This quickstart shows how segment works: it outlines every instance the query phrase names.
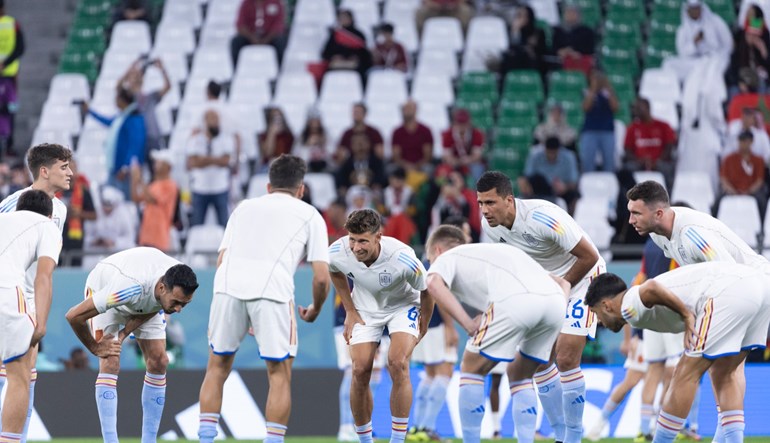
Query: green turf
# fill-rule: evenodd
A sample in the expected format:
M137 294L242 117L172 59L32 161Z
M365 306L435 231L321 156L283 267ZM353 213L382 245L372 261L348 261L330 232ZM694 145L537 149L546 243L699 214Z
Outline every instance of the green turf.
M286 439L286 443L337 443L336 438L330 437L292 437ZM47 443L101 443L102 439L84 439L54 439ZM744 443L770 443L770 437L748 437L744 439ZM603 439L601 443L633 443L633 439ZM261 443L261 440L240 440L229 439L225 440L218 440L216 442ZM140 443L140 439L131 439L121 438L121 443ZM501 440L483 440L481 441L489 443L496 442L513 442L513 439L503 439ZM452 443L461 443L462 439L453 439ZM704 439L702 443L707 443L711 439ZM188 442L191 440L176 440L179 442ZM681 442L691 442L691 440L681 440ZM374 441L385 442L386 440L376 440ZM549 442L553 440L544 440L544 442Z

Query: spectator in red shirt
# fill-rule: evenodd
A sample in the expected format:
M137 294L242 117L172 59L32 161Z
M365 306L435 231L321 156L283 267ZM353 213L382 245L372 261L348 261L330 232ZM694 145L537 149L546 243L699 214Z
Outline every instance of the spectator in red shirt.
M368 144L373 150L374 155L383 160L384 152L383 139L379 131L375 128L365 123L367 108L363 103L355 103L352 108L353 126L345 131L340 140L339 145L334 155L334 159L337 165L341 165L350 157L352 150L352 138L356 135L362 135L366 137L369 143Z
M639 98L634 105L634 111L637 117L627 129L624 145L625 149L625 167L632 171L645 170L649 171L656 170L662 172L668 181L672 178L675 165L672 158L672 153L676 139L674 132L668 124L653 118L650 112L650 105L647 99Z
M267 172L267 169L271 160L278 157L282 154L291 154L294 143L294 136L286 124L286 121L282 111L276 107L267 109L267 119L268 125L266 131L259 134L258 139L262 162L263 172Z
M432 159L432 155L434 140L430 129L426 126L418 122L416 118L417 105L414 101L410 100L402 106L403 125L395 129L392 138L392 158L393 162L407 171L420 171L429 173Z
M460 108L453 111L451 127L442 133L443 157L443 163L453 169L459 168L466 177L470 173L474 181L478 180L484 171L485 167L483 160L484 141L484 134L472 125L469 112L465 109Z
M720 170L720 179L722 190L722 195L749 195L756 198L760 209L760 215L764 214L767 202L767 196L764 184L765 174L765 165L762 158L752 153L753 134L749 131L745 131L738 136L739 143L737 151L724 158Z
M418 27L418 31L421 35L424 23L427 19L435 17L453 17L459 19L465 32L469 23L474 14L473 9L467 4L465 0L423 0L421 5L416 11L415 19Z
M379 28L379 32L377 42L373 52L373 65L379 68L399 70L406 73L408 65L405 48L393 39L394 29L393 25L389 23L384 23Z
M329 207L322 213L327 226L327 232L330 244L340 238L341 238L348 234L344 227L347 217L347 204L344 198L339 198L331 203Z
M242 0L236 22L237 34L231 41L231 51L233 63L237 64L239 52L244 46L253 45L272 45L276 50L279 62L286 46L286 13L282 0Z

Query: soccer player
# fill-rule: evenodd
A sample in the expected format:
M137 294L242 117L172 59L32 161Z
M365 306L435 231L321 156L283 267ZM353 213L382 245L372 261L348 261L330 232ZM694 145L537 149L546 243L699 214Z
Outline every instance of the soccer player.
M0 336L0 357L6 366L8 382L5 407L2 412L2 429L0 441L16 442L21 441L29 409L30 371L32 367L32 352L45 334L52 295L52 275L57 263L62 243L61 234L50 220L53 209L51 198L43 191L31 190L18 197L15 213L0 215L0 322L2 329ZM25 297L25 279L34 262L35 277L33 283L37 300L35 311L30 310Z
M305 190L303 181L307 165L297 156L281 155L269 165L268 195L243 201L230 216L219 251L209 323L209 359L205 377L200 392L200 422L198 434L201 442L212 443L217 435L224 386L240 344L250 327L259 346L259 352L267 367L269 387L265 413L268 443L282 442L287 428L291 406L291 368L298 344L294 299L294 274L300 261L305 257L313 269L312 291L313 303L307 307L299 307L299 314L304 321L313 322L320 312L329 290L327 228L320 214L315 208L301 200Z
M684 207L670 206L668 194L663 186L653 181L646 181L637 184L627 192L629 216L629 222L640 235L649 234L651 239L662 249L666 257L673 259L681 266L687 266L696 263L715 261L723 261L744 264L762 270L770 277L770 262L757 253L736 234L721 221L707 214ZM736 373L739 383L742 387L741 392L745 391L745 377L742 369ZM714 440L721 443L722 425L718 425ZM717 407L721 410L721 405L717 402Z
M586 397L585 381L580 365L582 353L587 339L595 336L596 326L593 316L583 305L583 298L591 279L606 271L606 265L589 237L565 211L550 202L542 200L523 200L514 197L510 179L501 172L489 171L483 174L476 184L478 202L483 215L482 228L491 241L512 245L524 251L547 271L564 279L572 286L562 330L555 344L555 365L551 359L534 375L544 411L554 430L556 442L579 443L583 435L582 420Z
M452 316L469 335L461 363L459 405L464 443L479 443L481 425L485 407L484 379L490 370L501 361L510 362L507 369L512 399L512 413L519 441L523 443L533 443L537 418L537 401L532 378L540 364L547 362L563 322L569 284L565 280L547 273L541 266L519 249L493 244L466 244L461 230L453 226L442 225L432 233L425 248L431 265L428 275L428 287L438 304ZM472 317L467 314L461 303L483 314Z
M52 200L53 210L51 218L58 228L61 235L67 215L67 206L54 195L62 191L69 190L73 174L69 166L72 155L71 151L67 148L57 144L43 143L30 148L27 154L27 164L33 179L32 185L22 189L7 197L0 204L0 213L6 213L15 211L19 197L29 190L40 190L46 193ZM33 407L37 372L35 368L37 347L30 352L31 370L28 417L24 427L22 442L26 442L26 438ZM27 272L24 288L24 292L27 299L27 308L33 316L35 312L34 283L37 266L34 262ZM0 368L0 392L5 382L4 369Z
M104 443L117 443L117 386L120 363L121 344L132 332L144 356L147 369L142 394L143 423L142 428L142 443L156 442L164 404L168 358L166 351L166 324L164 314L178 313L190 302L198 285L196 276L192 269L154 248L138 247L116 253L99 262L87 277L83 301L69 310L66 317L76 335L87 349L99 359L99 373L95 382L96 400Z
M736 377L750 350L764 347L770 318L770 286L766 285L766 277L762 271L744 265L732 263L702 263L681 267L627 290L623 280L613 274L605 274L593 280L586 296L586 303L598 316L603 325L617 333L626 323L634 327L661 332L684 333L685 354L677 364L670 387L663 401L653 443L672 443L683 426L691 406L702 375L710 368L718 402L722 408L721 424L725 443L743 442L744 419L743 404L744 392Z
M350 346L352 369L350 403L360 443L372 443L372 414L373 402L369 384L376 351L385 327L389 330L391 343L388 353L388 369L393 382L390 403L392 422L391 442L404 442L412 400L412 390L409 372L409 361L415 345L425 335L434 304L427 290L424 267L410 247L393 238L382 235L382 222L379 213L369 209L352 211L344 225L349 234L329 246L331 279L345 309L344 338ZM355 283L351 294L348 277Z

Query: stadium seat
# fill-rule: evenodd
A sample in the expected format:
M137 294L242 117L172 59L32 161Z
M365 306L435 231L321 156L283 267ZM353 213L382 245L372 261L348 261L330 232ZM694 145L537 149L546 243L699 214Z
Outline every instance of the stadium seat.
M542 81L539 72L532 70L517 70L508 72L505 78L503 92L503 98L507 99L532 101L538 104L542 103L544 99L544 93Z
M256 104L265 106L271 102L271 90L268 78L250 77L244 75L235 77L230 88L229 103Z
M53 131L65 131L72 136L79 135L81 128L80 107L69 103L63 104L50 103L46 102L43 106L38 127L42 129Z
M371 34L371 30L380 23L379 8L377 3L370 0L343 0L340 4L340 8L348 9L352 11L356 25L366 35L365 30L369 30L369 34ZM368 35L366 36L370 44L374 44L373 40L369 40Z
M709 175L703 172L685 171L678 171L675 177L671 197L672 202L682 201L688 204L695 209L711 214L711 208L715 199L715 195Z
M252 103L229 103L228 106L229 114L240 117L240 129L250 136L263 132L266 128L264 104Z
M402 124L403 119L399 104L386 102L373 102L367 105L367 114L366 121L380 131L383 138L389 141L393 131L397 127Z
M144 21L129 21L127 20L116 23L112 31L110 42L110 47L128 52L132 51L143 54L148 54L152 46L152 42L149 25Z
M718 211L717 218L723 222L751 247L756 250L758 245L758 240L762 225L761 219L756 199L752 196L740 195L728 195L721 198Z
M307 68L309 63L317 62L321 59L319 50L313 49L295 48L297 49L287 48L287 51L285 52L282 66L282 72L286 73L307 72Z
M598 28L602 20L601 6L600 3L593 0L574 0L570 3L579 7L581 12L583 23L592 28Z
M369 105L379 102L381 103L402 104L407 100L408 94L406 80L406 76L403 72L394 70L381 70L371 72L368 76L365 97L365 102Z
M637 49L641 46L642 38L639 26L635 24L607 20L604 25L604 35L603 44L613 48Z
M240 49L235 75L249 77L260 77L275 80L278 74L278 63L276 51L274 47L269 45L250 45Z
M302 26L292 26L289 32L289 39L287 49L287 53L295 50L314 51L320 59L320 54L328 36L329 32L327 28L321 25L315 24L306 24Z
M651 115L657 119L666 122L674 131L678 131L679 127L679 117L675 102L671 102L650 101L650 107Z
M635 171L633 173L634 179L636 183L640 183L646 181L654 181L666 187L665 179L663 174L658 171Z
M494 127L494 120L492 103L488 100L466 100L458 99L455 103L455 108L463 108L469 110L472 125L483 131L488 131Z
M35 146L42 143L58 143L71 149L75 148L72 137L68 131L64 130L50 130L43 128L37 127L32 136L32 140L29 146ZM79 139L82 139L82 133Z
M155 36L155 43L153 48L153 52L163 52L182 53L186 55L192 54L196 47L194 31L190 25L166 19L161 21L157 28Z
M602 197L583 197L578 199L575 206L574 217L575 221L581 226L588 224L592 224L598 221L602 221L607 224L610 218L609 207L606 200Z
M607 12L607 20L611 21L628 23L638 25L646 21L646 13L644 3L638 0L609 0Z
M104 144L108 136L108 130L104 129L92 129L90 130L83 130L78 139L76 152L85 155L94 154L98 155L104 152L105 148Z
M425 74L417 73L413 81L411 95L414 100L421 103L428 102L439 104L444 106L448 106L454 102L455 97L451 81L446 75L438 74Z
M664 102L681 103L682 95L681 87L679 81L675 72L665 69L659 68L657 69L645 69L641 78L639 91L639 95L651 101Z
M332 102L353 104L351 103L362 102L363 96L361 78L357 72L351 71L332 71L325 74L322 83L319 98L320 103Z
M425 102L414 99L418 102L417 109L417 120L430 128L434 139L434 149L433 153L434 157L438 158L442 155L441 132L449 128L450 122L447 104L427 101Z
M416 74L439 74L453 78L457 76L459 70L457 57L454 52L446 49L422 49L418 56L418 62L416 70Z
M629 49L625 48L615 48L603 45L600 51L600 63L608 73L613 73L624 74L636 78L639 73L639 64L636 52L634 48Z
M316 24L324 26L332 26L335 22L335 8L332 0L298 0L295 6L293 23L297 25Z
M312 103L294 102L289 101L279 102L274 100L274 105L278 106L283 112L289 127L295 136L299 135L304 128L307 120L308 113L311 108Z
M471 72L463 74L460 80L458 90L458 98L464 100L478 101L485 100L491 103L497 103L498 99L498 90L497 81L493 73L482 72Z
M221 82L229 82L233 75L233 69L231 57L229 51L224 52L220 50L204 48L200 48L196 52L194 57L190 77L203 77Z
M90 91L88 81L85 75L74 73L61 73L54 76L51 82L47 101L51 103L69 104L74 100L80 100L89 101L90 97Z
M333 175L329 173L309 173L305 175L304 182L310 189L312 202L314 206L323 211L327 209L337 198L337 191Z
M171 80L178 85L186 81L189 75L189 72L187 58L184 53L176 52L164 52L160 50L156 51L154 49L151 57L154 59L160 59ZM150 67L147 71L155 70L155 67Z
M540 20L548 24L548 26L558 26L560 21L558 5L556 0L533 0L528 3L533 9L538 20Z
M736 20L735 8L733 0L706 0L706 2L714 13L719 16L724 20L728 27L732 27Z
M421 51L428 49L448 50L456 53L462 50L464 45L462 28L459 20L452 17L436 17L426 20L423 28L421 42Z
M539 117L536 103L529 101L517 101L505 99L500 103L498 114L498 126L502 127L521 126L527 126L533 128L539 123Z
M336 142L336 138L342 135L342 133L352 125L352 103L338 102L328 102L320 101L318 107L320 113L322 122L329 135L330 141Z
M269 182L268 174L263 173L261 174L256 174L250 179L247 194L247 198L254 198L262 196L267 194L267 186Z
M465 47L467 52L468 49L482 48L497 51L502 51L507 49L509 45L508 36L508 29L505 21L501 18L493 16L477 16L470 21L466 43Z
M91 153L85 154L75 153L75 157L77 162L78 171L86 177L88 178L92 185L106 183L109 168L106 164L106 159L104 153Z
M611 210L610 214L613 214L619 192L619 184L615 173L609 172L589 172L581 175L578 186L581 197L589 199L604 199L608 206Z
M582 101L583 92L587 87L587 82L585 76L582 72L572 71L554 71L548 76L549 88L549 99L560 101L569 101L573 102Z
M182 101L182 105L191 104L202 104L206 99L206 91L208 83L212 80L212 78L206 77L191 77L186 84ZM223 91L220 95L220 100L224 100L227 98L227 94Z
M309 72L297 72L295 73L285 73L279 76L276 85L274 100L276 104L289 103L302 103L308 105L315 103L317 96L315 80Z
M188 24L196 29L200 29L203 22L202 17L201 9L197 2L175 2L169 1L164 3L162 16L180 23Z
M394 40L402 44L406 51L410 53L413 53L417 51L419 47L419 38L415 22L413 21L395 24L394 35Z
M199 45L200 48L216 48L227 53L230 49L230 43L233 37L237 34L237 30L233 22L225 23L214 23L207 21L204 25L200 34Z
M531 127L526 126L520 127L498 127L495 131L494 150L515 150L519 152L524 162L529 153L533 138Z
M188 232L187 241L185 247L186 262L190 263L194 267L207 267L216 261L215 256L224 235L224 228L216 224L205 224L191 227Z

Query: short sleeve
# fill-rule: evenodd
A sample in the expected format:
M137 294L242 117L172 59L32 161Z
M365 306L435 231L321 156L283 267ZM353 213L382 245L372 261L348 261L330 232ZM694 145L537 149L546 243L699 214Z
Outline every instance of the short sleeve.
M313 262L317 261L322 262L329 263L328 234L326 225L319 213L315 212L312 217L309 223L309 234L307 246L307 262Z
M539 233L540 237L548 241L558 244L562 250L570 253L583 237L583 232L574 220L564 211L557 207L543 206L534 210L529 217L530 221L529 225Z
M473 148L482 148L484 144L484 136L482 132L476 129L473 130L472 138L472 142Z
M450 149L450 151L453 147L453 142L451 134L451 131L447 130L448 131L444 131L441 135L442 139L442 147L445 149Z
M58 261L62 245L62 239L61 234L56 226L53 222L44 222L40 224L41 235L36 252L36 258L48 257L54 260L58 265Z
M413 251L411 249L407 252L399 252L397 259L402 266L406 279L415 290L422 291L427 290L426 271L421 261L417 259Z
M722 240L715 235L712 230L699 229L694 226L687 226L682 229L682 234L681 243L685 250L688 257L692 257L694 263L713 261L718 261L735 262L735 259L724 246Z
M382 136L378 130L374 128L370 128L370 136L372 140L373 144L373 145L382 144L384 143Z
M103 313L112 308L125 305L141 298L142 294L142 287L133 280L126 278L117 278L109 283L107 286L93 293L93 302L95 307L99 313Z
M338 240L331 244L328 249L329 259L329 266L330 272L342 272L338 265L340 258L345 254L342 250L343 246L344 247L342 239L338 239Z
M202 155L206 153L205 143L204 141L204 137L196 136L189 140L187 145L186 154L188 156L198 155Z
M218 252L228 249L231 243L232 239L232 231L234 230L235 220L237 220L236 214L241 206L237 206L233 212L230 216L226 225L222 240L218 249Z
M626 322L633 327L641 324L645 316L651 309L644 306L641 300L639 290L640 286L633 286L624 294L621 306L621 315Z
M624 142L624 148L628 150L634 150L633 137L634 132L633 129L634 129L633 125L631 126L630 126L626 132Z
M435 274L440 276L447 286L451 288L454 279L456 267L452 256L448 254L444 254L434 261L428 270L428 274Z

